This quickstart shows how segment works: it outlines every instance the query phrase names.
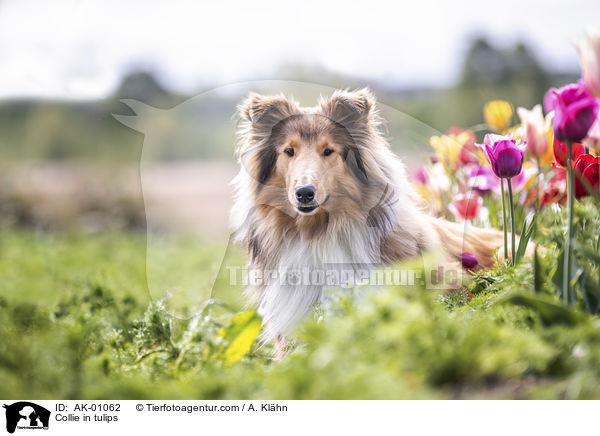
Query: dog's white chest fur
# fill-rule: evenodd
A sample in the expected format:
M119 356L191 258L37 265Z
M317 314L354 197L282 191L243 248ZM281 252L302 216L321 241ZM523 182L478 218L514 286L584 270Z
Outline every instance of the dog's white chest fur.
M379 262L379 242L374 234L364 229L349 228L339 233L311 241L295 240L285 247L277 265L277 270L272 272L270 280L263 293L259 307L259 314L263 317L265 339L270 339L278 335L285 335L320 301L324 288L339 286L345 279L344 274L357 268L363 269Z

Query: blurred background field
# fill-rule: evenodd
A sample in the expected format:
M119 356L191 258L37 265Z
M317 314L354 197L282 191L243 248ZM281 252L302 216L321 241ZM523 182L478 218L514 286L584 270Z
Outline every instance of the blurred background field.
M165 214L159 218L172 228L183 224L188 228L200 219L197 228L207 228L222 234L227 232L225 219L230 205L231 191L227 186L237 170L233 157L236 125L235 114L238 97L216 92L184 95L170 91L149 72L133 72L124 77L119 87L104 99L85 101L60 101L33 99L6 99L0 103L0 179L0 221L44 228L63 228L75 225L91 228L141 228L145 227L140 176L140 163L144 146L144 160L153 163L147 178L146 195L161 203ZM324 84L323 89L371 87L382 104L395 110L387 121L388 131L407 131L419 122L431 129L432 134L445 131L451 126L478 126L481 122L483 104L491 99L500 98L510 101L516 106L531 107L541 101L545 90L574 80L577 73L548 72L525 43L519 43L507 49L498 49L483 37L473 40L463 60L459 82L448 88L401 89L375 81L292 66L282 69L279 79L269 89L291 94L305 105L315 105L315 95L301 95L303 86L293 86L295 82ZM132 109L120 100L144 102L144 106L158 109L144 122L152 126L151 136L123 126L113 115L134 116ZM414 142L392 141L395 151L404 158L410 171L415 169L431 151L426 136L416 138ZM200 99L202 104L189 107L182 115L176 110L191 99ZM405 129L398 113L414 119L414 124ZM195 210L194 203L210 203L211 215L206 208Z
M0 2L0 360L0 398L598 398L599 362L597 320L579 320L569 309L541 318L535 309L498 304L502 283L470 290L476 295L434 296L419 289L393 289L357 302L351 294L340 296L327 323L308 322L301 330L298 351L280 364L269 359L269 347L251 349L237 365L226 365L220 333L245 306L241 285L230 285L226 265L244 265L244 250L229 243L227 216L232 202L230 182L238 170L234 158L237 102L251 83L263 83L263 91L293 94L303 105L313 105L320 89L371 87L381 104L393 148L404 159L410 172L432 153L428 138L453 126L472 127L481 140L482 105L495 98L528 108L541 102L546 89L576 80L580 73L571 39L581 35L586 23L598 16L598 5L591 1L574 2L566 19L557 4L543 9L517 1L484 7L477 2L459 1L449 5L415 4L413 9L391 14L391 5L375 2L364 11L348 4L314 5L292 11L275 2L265 5L275 22L265 23L259 5L201 7L139 2L58 2L47 11L42 1ZM506 281L516 290L530 279L530 268L525 264Z

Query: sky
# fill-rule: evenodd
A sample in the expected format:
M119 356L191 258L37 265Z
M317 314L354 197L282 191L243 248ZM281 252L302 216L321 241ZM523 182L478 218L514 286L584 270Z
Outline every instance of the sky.
M467 43L475 35L486 35L501 48L520 40L528 42L547 69L554 71L578 71L578 60L573 41L582 37L587 26L600 26L600 0L548 1L505 0L492 2L464 0L437 2L426 0L400 1L312 1L254 0L239 2L221 0L210 2L193 1L111 0L90 1L80 0L0 0L0 99L22 97L72 99L100 98L115 90L124 74L135 69L153 70L168 88L181 92L195 92L202 89L247 80L273 79L282 65L291 64L313 66L375 82L384 81L400 87L445 87L456 81Z

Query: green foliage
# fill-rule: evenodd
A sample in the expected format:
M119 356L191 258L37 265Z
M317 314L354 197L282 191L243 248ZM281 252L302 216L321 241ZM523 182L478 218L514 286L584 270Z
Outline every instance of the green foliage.
M592 301L583 299L582 288L587 281L597 283L598 238L594 230L599 215L595 204L586 201L577 206L579 256L575 256L583 271L577 284L579 298L574 308L561 305L552 279L559 257L561 240L553 229L564 218L547 208L538 216L537 257L524 259L515 267L476 272L465 289L447 295L423 289L420 285L388 288L363 295L347 292L335 294L331 303L316 308L325 321L308 320L298 329L291 353L282 361L272 361L270 346L257 343L260 320L254 310L240 312L237 297L225 280L217 279L214 299L204 306L189 310L189 319L172 316L174 300L151 300L145 285L145 236L131 232L100 235L38 233L12 230L0 234L0 396L7 398L204 398L209 399L266 398L600 398L600 325L597 317L587 312ZM181 251L166 247L173 262L184 265L183 256L209 260L210 245L172 240ZM407 268L423 268L417 264L407 264Z
M521 232L517 251L516 256L516 262L518 262L522 259L525 254L527 246L535 228L536 217L535 214L527 226L527 220L523 219L523 227Z

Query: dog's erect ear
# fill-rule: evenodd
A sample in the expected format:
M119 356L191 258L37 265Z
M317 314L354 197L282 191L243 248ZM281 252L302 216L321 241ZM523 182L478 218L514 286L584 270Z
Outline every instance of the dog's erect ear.
M375 109L375 98L368 88L355 91L335 91L329 99L321 100L320 105L323 115L335 123L343 127L339 142L345 145L344 157L347 166L357 179L364 184L368 184L368 176L364 164L360 145L376 130L379 122Z
M293 100L289 100L282 95L274 96L265 96L251 92L248 97L239 104L238 110L241 117L249 122L254 126L273 126L279 122L291 116L299 114L299 110L298 106Z
M375 103L375 98L369 89L365 88L355 91L335 91L330 98L325 100L321 100L320 104L323 114L333 121L347 127L362 122L367 122L374 109Z

